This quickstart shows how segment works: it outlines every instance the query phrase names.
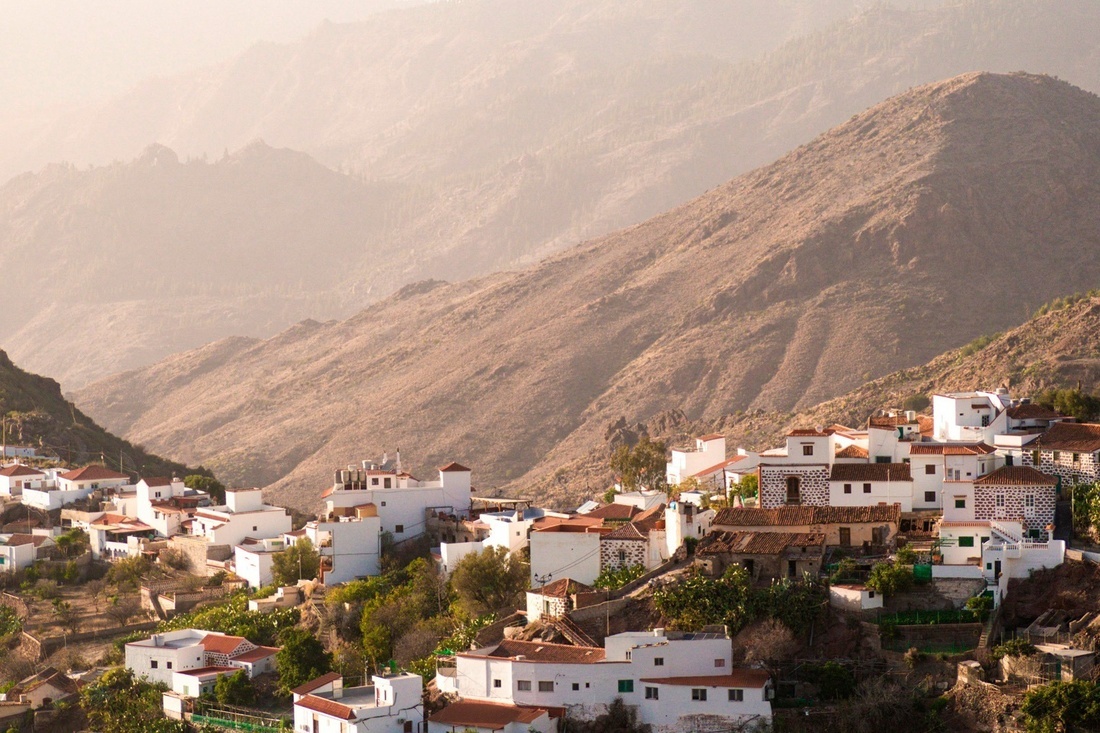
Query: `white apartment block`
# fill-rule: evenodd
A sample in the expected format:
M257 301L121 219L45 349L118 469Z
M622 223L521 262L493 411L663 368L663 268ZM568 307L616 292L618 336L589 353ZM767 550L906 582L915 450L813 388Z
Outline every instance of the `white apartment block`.
M226 490L226 505L207 507L197 510L192 517L191 534L206 538L211 545L227 545L231 547L241 544L246 538L259 539L277 537L291 530L292 520L289 512L286 508L264 504L261 488Z

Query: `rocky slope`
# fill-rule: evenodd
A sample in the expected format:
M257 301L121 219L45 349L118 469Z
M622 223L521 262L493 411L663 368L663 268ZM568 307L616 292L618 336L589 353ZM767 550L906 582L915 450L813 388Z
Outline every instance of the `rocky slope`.
M746 174L661 217L569 250L525 271L457 285L427 284L388 299L343 322L304 325L263 342L220 343L90 386L77 401L111 428L181 460L205 462L234 481L267 484L279 500L307 506L315 500L332 467L398 447L421 467L452 458L477 467L483 488L511 481L516 488L586 453L619 415L632 422L675 407L693 419L718 417L744 408L801 409L858 387L874 377L927 361L951 346L1023 322L1044 300L1100 282L1100 262L1092 256L1100 241L1100 99L1061 81L1031 75L971 74L916 89L882 103L768 166Z
M87 172L52 170L18 179L0 192L0 268L16 273L34 297L18 299L0 315L0 341L21 364L59 378L67 388L227 335L267 336L302 318L343 318L410 282L428 278L455 280L533 263L552 252L655 216L778 156L872 104L912 86L976 69L1045 71L1100 92L1100 6L1090 0L977 0L965 3L896 2L871 6L853 1L576 0L472 0L383 13L367 23L325 26L297 44L259 46L219 67L143 85L122 98L19 134L0 135L0 171L5 141L26 160L139 161ZM319 161L354 175L322 174L302 156L245 148L264 161L239 166L264 176L230 175L222 151L240 149L256 138L305 151ZM153 139L170 146L183 158L205 155L218 163L193 162L149 172L138 151Z

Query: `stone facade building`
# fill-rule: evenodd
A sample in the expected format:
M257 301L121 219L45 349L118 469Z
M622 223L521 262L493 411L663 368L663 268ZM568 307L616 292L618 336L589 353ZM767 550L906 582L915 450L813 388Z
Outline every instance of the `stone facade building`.
M1055 515L1057 478L1030 467L1020 466L1006 466L974 481L974 519L979 520L1021 520L1026 531L1034 535L1054 523Z
M1022 454L1022 464L1061 478L1063 484L1092 483L1100 480L1100 424L1057 422L1031 444L1031 450Z
M826 539L824 533L756 532L733 532L717 531L708 535L696 550L696 566L711 577L720 577L733 565L741 565L754 581L769 581L782 578L800 578L805 572L815 576L821 571Z

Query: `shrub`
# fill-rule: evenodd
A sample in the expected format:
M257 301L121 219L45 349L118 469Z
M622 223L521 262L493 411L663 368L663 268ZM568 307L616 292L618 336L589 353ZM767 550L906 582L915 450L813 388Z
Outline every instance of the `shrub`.
M926 659L926 654L915 647L911 647L904 653L904 660L908 668L912 669L922 662Z
M1038 651L1034 646L1024 639L1020 638L1014 638L997 645L993 649L993 659L998 660L1004 657L1019 657L1035 655Z
M990 596L980 595L969 598L966 603L965 608L974 613L984 620L993 607L993 600Z
M615 569L609 568L603 570L593 583L594 587L615 590L624 586L635 580L645 574L645 567L640 564L630 566L626 566Z
M911 568L898 564L883 563L874 564L866 584L867 587L880 593L885 596L907 591L911 588L914 582L913 572Z
M896 560L899 564L908 565L912 565L916 563L918 558L917 553L909 545L898 548L896 555Z

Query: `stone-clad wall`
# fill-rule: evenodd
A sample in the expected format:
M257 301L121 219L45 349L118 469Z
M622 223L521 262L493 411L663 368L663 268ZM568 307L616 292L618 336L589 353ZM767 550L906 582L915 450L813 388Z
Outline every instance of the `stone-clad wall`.
M1054 487L1026 486L991 486L975 485L975 519L982 520L1024 518L1025 529L1041 529L1054 522L1056 500ZM998 510L995 503L997 494L1005 495L1005 505ZM1034 507L1030 509L1026 507L1025 497L1029 494L1035 497Z
M632 567L636 565L645 565L646 557L646 540L619 540L601 539L600 546L600 565L601 571L610 569L615 570L624 567ZM620 562L619 555L620 550L625 553L625 562Z
M1058 459L1053 458L1056 451L1040 450L1040 461L1038 467L1034 463L1032 451L1024 450L1022 457L1022 465L1034 467L1046 474L1060 476L1065 484L1070 485L1078 483L1091 483L1100 480L1100 467L1097 462L1095 453L1079 453L1077 462L1073 461L1073 452L1057 451Z
M787 492L787 477L797 475L800 479L800 503L804 505L825 506L829 505L829 471L827 466L821 465L804 466L792 465L790 466L760 466L761 504L763 508L774 508L786 504Z

